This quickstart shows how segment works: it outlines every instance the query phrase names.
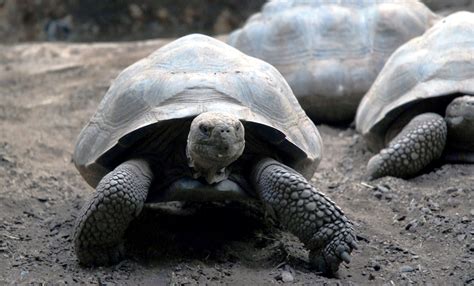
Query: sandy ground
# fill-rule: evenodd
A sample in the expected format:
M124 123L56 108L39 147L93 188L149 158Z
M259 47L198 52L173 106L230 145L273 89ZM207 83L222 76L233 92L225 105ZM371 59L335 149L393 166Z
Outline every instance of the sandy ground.
M364 178L365 164L372 154L367 149L362 139L353 129L319 126L325 145L324 159L313 179L314 184L339 204L356 225L360 249L354 252L352 263L341 267L337 278L325 278L312 271L307 262L307 253L293 236L281 231L277 225L263 222L258 211L230 205L223 209L214 205L201 207L194 215L175 215L147 210L127 236L128 259L113 267L88 269L79 266L72 250L71 232L76 214L92 190L82 179L71 162L76 136L92 114L111 82L122 69L162 45L164 41L112 44L24 44L0 47L0 285L32 284L157 285L231 284L236 285L258 285L279 284L289 280L298 285L474 285L474 165L435 165L422 176L407 180L386 177L369 183Z

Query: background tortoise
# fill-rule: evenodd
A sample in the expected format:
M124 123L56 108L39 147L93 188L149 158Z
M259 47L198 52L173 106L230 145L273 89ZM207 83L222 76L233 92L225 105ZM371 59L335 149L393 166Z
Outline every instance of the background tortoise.
M450 1L442 0L425 0L421 1L424 2L426 6L427 6L434 11L439 15L444 15L446 16L457 11L474 11L474 0L448 0Z
M360 100L370 87L386 60L397 47L414 37L420 35L438 19L425 5L417 1L351 1L325 1L278 0L271 1L264 5L261 12L252 16L242 28L230 34L228 40L229 44L252 56L263 59L276 67L283 75L309 117L316 121L335 123L353 120Z
M358 131L363 134L371 149L380 150L389 142L388 147L372 158L368 164L368 173L373 178L388 175L403 177L413 176L435 159L439 158L445 149L445 159L464 162L474 162L474 13L458 12L443 19L430 29L422 36L412 40L401 47L392 55L359 106L356 118L356 126Z
M80 212L77 220L74 238L76 254L82 264L106 264L118 261L123 254L122 237L129 224L140 212L145 202L174 201L197 201L256 197L271 206L283 225L302 240L311 251L310 258L321 271L335 272L342 261L349 262L352 249L356 247L352 226L338 207L305 179L311 177L320 160L322 144L318 130L302 110L288 85L275 68L260 60L247 56L222 42L203 35L191 35L179 39L161 48L146 58L125 69L114 82L100 104L96 113L80 134L74 155L75 164L84 178L96 191Z

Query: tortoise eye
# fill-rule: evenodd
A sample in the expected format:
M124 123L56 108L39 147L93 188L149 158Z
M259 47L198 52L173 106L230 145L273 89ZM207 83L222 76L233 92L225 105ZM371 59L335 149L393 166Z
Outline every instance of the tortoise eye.
M200 124L199 127L199 128L201 131L203 133L207 135L209 131L209 127L204 124Z

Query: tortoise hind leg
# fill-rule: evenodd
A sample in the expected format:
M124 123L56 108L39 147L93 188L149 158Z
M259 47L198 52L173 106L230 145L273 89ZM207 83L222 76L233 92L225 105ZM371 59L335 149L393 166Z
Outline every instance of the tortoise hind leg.
M326 274L331 274L337 271L341 262L350 262L350 254L356 247L354 232L351 224L337 206L323 194L319 192L301 175L294 170L272 159L264 159L257 163L252 171L251 182L262 200L272 207L283 226L298 237L310 250L310 260L317 270Z
M123 236L129 224L141 211L147 196L149 187L153 176L148 163L142 160L130 160L120 165L114 170L102 178L97 187L93 196L84 206L81 210L77 218L74 233L74 241L75 251L80 263L84 265L105 265L117 263L123 258L124 253L123 240Z
M407 178L415 175L433 161L440 157L446 144L447 132L447 128L446 123L440 115L433 113L424 113L413 118L389 144L389 146L381 151L370 159L367 166L367 171L370 179L374 179L385 176L392 176L396 177Z

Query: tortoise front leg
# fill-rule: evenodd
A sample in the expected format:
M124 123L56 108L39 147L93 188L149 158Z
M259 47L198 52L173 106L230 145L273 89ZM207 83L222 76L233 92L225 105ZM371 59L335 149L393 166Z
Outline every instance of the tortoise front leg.
M294 170L272 159L263 159L255 165L251 178L253 185L261 199L272 207L283 226L298 237L310 250L310 260L317 270L326 274L336 273L342 261L350 263L350 254L356 247L354 232L351 224L337 205L310 184L304 177Z
M440 157L446 144L447 132L447 128L446 123L440 115L433 113L424 113L413 118L389 144L389 146L381 151L370 159L367 166L367 171L370 179L374 179L385 176L391 176L405 178L410 177L415 175L433 161Z
M153 177L153 175L147 162L143 160L129 160L116 168L104 177L99 183L93 196L84 206L77 217L74 234L74 239L75 251L80 263L86 265L104 265L118 263L123 257L124 253L123 240L123 236L130 222L139 215L142 209Z

